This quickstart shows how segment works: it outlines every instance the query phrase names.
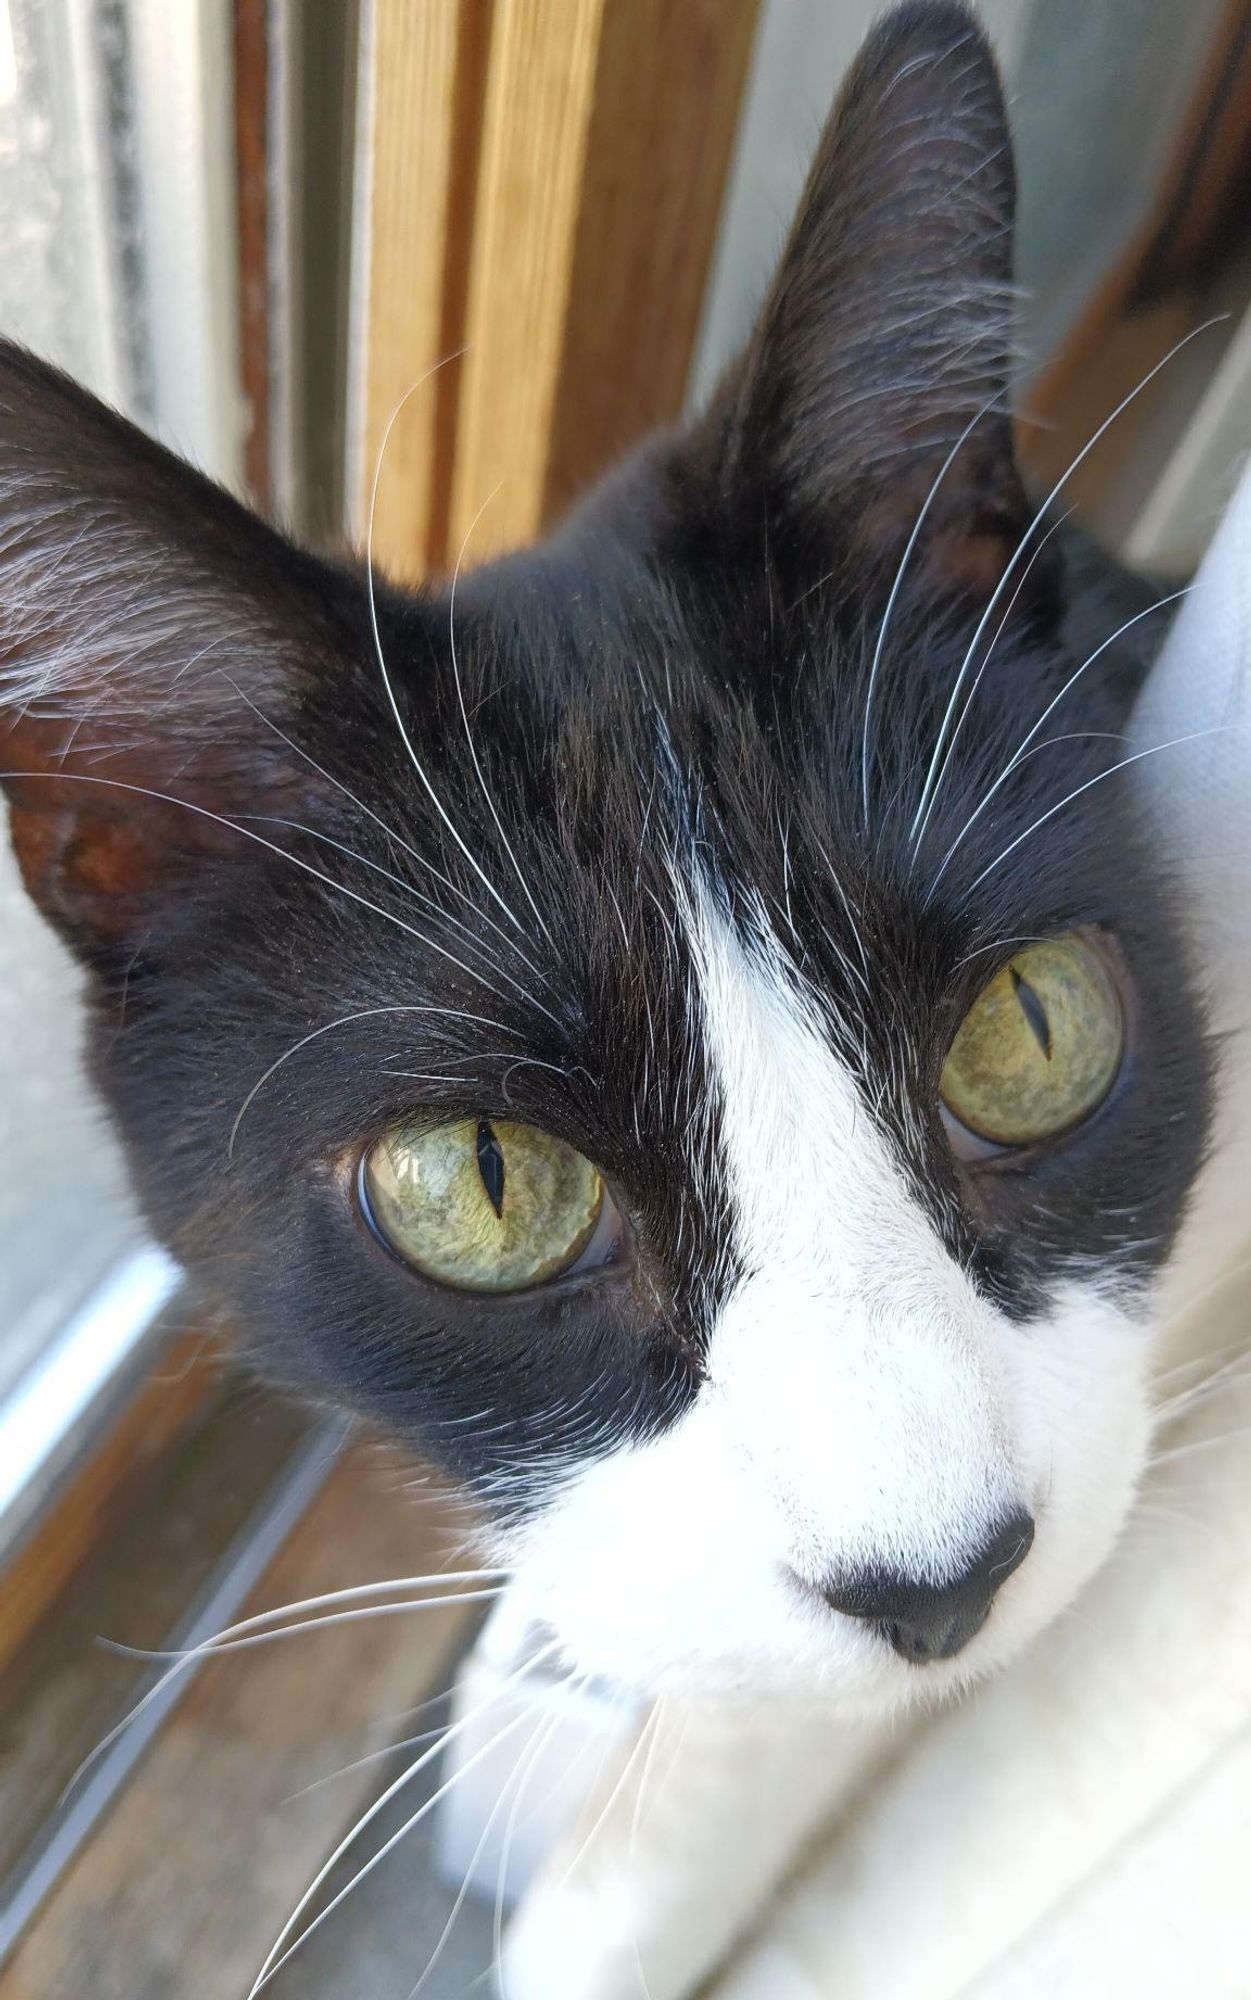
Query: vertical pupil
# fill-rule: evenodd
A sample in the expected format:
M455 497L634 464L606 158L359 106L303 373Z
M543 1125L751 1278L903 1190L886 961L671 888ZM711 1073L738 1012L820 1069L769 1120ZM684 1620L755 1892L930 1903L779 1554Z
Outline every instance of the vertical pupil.
M479 1120L476 1136L476 1158L484 1189L497 1218L502 1218L505 1178L505 1169L502 1149L488 1121Z
M1046 1009L1033 988L1013 965L1010 969L1015 996L1028 1026L1033 1035L1045 1060L1050 1061L1052 1052L1051 1029Z

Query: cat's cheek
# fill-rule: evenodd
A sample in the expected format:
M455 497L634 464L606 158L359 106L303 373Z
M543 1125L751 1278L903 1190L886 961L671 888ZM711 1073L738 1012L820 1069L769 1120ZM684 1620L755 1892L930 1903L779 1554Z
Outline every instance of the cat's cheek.
M874 1709L897 1705L905 1695L904 1674L885 1648L858 1626L803 1598L785 1561L788 1537L785 1519L732 1446L713 1406L700 1403L665 1437L611 1454L586 1470L553 1504L498 1550L516 1568L514 1595L535 1625L551 1630L570 1665L647 1695L829 1694Z
M804 1629L775 1557L782 1540L778 1525L751 1498L706 1407L698 1404L671 1433L645 1444L621 1448L590 1466L507 1547L507 1558L516 1566L516 1587L534 1620L551 1628L576 1667L650 1693L752 1685L768 1664L778 1671L788 1664Z
M1003 1352L1024 1457L1042 1473L1037 1506L1038 1529L1031 1555L987 1633L1008 1658L1071 1603L1109 1558L1131 1512L1148 1457L1152 1431L1149 1385L1156 1315L1150 1298L1127 1295L1119 1303L1106 1293L1106 1273L1099 1287L1073 1278L1058 1287L1046 1318L1019 1330Z
M1039 1527L1029 1559L1000 1595L985 1629L957 1659L917 1669L903 1664L860 1626L802 1598L786 1574L785 1553L794 1535L780 1500L732 1441L715 1403L699 1402L669 1434L648 1444L620 1450L585 1468L552 1503L497 1551L516 1568L516 1594L532 1622L555 1634L570 1665L648 1694L780 1694L831 1698L849 1713L880 1711L943 1695L1003 1667L1062 1613L1108 1558L1125 1524L1151 1437L1146 1388L1151 1342L1144 1316L1075 1281L1059 1288L1047 1317L1027 1327L1004 1325L1000 1345L1020 1464L1034 1499Z

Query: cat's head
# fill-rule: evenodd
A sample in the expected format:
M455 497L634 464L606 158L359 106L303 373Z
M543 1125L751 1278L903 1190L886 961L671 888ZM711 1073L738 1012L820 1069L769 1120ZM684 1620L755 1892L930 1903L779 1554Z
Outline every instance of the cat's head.
M38 362L9 350L0 365L0 753L26 885L92 974L92 1057L154 1227L238 1322L263 1367L374 1417L477 1489L532 1604L581 1666L653 1686L788 1686L892 1703L997 1664L1064 1606L1111 1548L1145 1455L1152 1297L1204 1145L1208 1090L1203 1033L1174 919L1118 764L1135 677L1109 607L1097 624L1021 492L1006 413L1013 175L997 79L979 31L951 6L910 6L873 35L822 141L799 216L749 349L699 421L652 441L542 547L415 596L305 555Z

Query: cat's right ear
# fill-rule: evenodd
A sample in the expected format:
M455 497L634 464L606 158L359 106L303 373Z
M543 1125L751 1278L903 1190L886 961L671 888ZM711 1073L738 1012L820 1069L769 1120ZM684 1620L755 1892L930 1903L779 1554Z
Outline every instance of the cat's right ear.
M1011 144L996 67L983 31L964 7L947 0L914 0L889 14L868 37L827 122L779 268L746 351L688 440L705 493L783 538L790 528L812 544L823 572L845 563L849 581L890 575L938 475L916 561L933 586L985 596L994 586L1029 517L1013 454L1007 399L1013 314L1012 245L1015 193Z
M335 573L296 550L225 493L57 372L16 347L0 343L0 771L15 851L30 895L81 958L103 970L117 966L191 899L211 895L215 876L248 849L245 822L281 843L281 822L311 818L324 782L288 743L311 667L323 678L349 643L334 601L346 593Z

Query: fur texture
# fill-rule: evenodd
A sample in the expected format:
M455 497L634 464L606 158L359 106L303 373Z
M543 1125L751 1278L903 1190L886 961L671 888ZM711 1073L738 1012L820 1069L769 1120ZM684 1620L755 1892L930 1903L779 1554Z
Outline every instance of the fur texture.
M1002 1660L1066 1603L1113 1543L1142 1461L1152 1302L1205 1141L1209 1058L1177 924L1117 761L1142 652L1114 633L1021 492L1006 414L1013 174L997 79L980 33L957 7L909 5L877 30L835 110L756 336L703 419L650 441L541 548L414 596L301 552L41 364L9 348L0 362L0 751L27 886L94 974L93 1058L154 1227L243 1329L261 1367L370 1416L466 1481L489 1506L492 1538L574 1664L652 1688L804 1688L879 1707L930 1694ZM619 1258L531 1292L489 1299L437 1288L384 1253L359 1214L356 1169L364 1147L409 1113L518 1118L560 1135L600 1166L629 1225ZM1062 1143L974 1165L952 1152L937 1102L941 1063L966 1009L1021 940L1075 929L1101 939L1124 999L1129 1048L1108 1101ZM935 1587L955 1580L1003 1518L1027 1512L1035 1545L959 1658L917 1666L826 1600L832 1584L871 1572Z

